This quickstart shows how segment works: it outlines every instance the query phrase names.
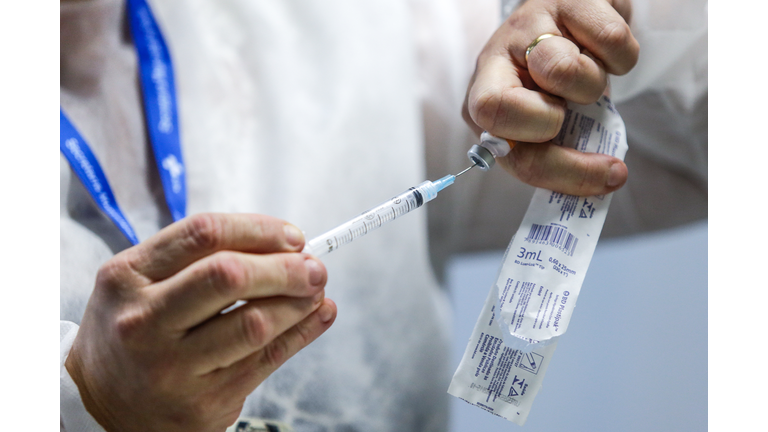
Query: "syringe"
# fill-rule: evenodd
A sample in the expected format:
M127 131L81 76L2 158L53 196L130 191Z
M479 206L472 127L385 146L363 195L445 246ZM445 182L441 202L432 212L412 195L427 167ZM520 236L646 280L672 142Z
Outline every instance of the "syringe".
M348 243L413 210L434 199L440 191L453 184L456 178L468 171L476 165L473 165L455 175L448 175L433 182L428 180L410 189L346 222L307 242L302 252L321 256L329 253Z

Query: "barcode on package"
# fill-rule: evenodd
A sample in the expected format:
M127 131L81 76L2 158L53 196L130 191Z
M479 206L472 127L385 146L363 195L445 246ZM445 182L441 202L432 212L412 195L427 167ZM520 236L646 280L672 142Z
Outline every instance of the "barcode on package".
M537 244L548 244L558 249L569 256L573 256L576 246L578 242L578 238L572 234L568 232L567 228L553 224L545 225L532 224L531 229L528 235L524 240L530 243Z

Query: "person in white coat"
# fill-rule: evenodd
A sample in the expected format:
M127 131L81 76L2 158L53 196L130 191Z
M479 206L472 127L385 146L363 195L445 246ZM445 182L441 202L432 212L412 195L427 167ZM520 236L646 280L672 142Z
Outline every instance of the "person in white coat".
M497 24L493 2L462 6L457 2L428 1L356 2L151 1L151 5L171 51L177 85L181 143L188 192L187 217L173 224L149 142L133 44L128 32L124 1L84 0L61 3L61 108L91 147L140 242L134 247L95 203L62 156L61 169L61 430L88 430L223 430L241 416L277 419L300 431L441 431L447 429L448 341L449 306L432 268L441 269L450 253L504 246L522 216L530 187L498 172L468 175L423 211L387 226L321 261L300 252L307 236L318 234L370 206L429 177L433 179L467 166L465 151L475 136L460 122L460 108L476 51ZM638 44L628 25L629 2L532 0L516 10L482 50L466 97L465 116L474 132L483 129L520 143L500 165L528 184L585 196L618 190L633 173L624 199L618 192L606 231L618 234L670 226L706 216L706 132L703 139L704 158L666 157L703 146L694 120L659 139L627 118L631 156L634 137L639 144L637 168L605 155L581 155L546 143L559 130L564 98L587 104L606 91L608 73L628 73L638 59ZM623 92L627 108L650 96L640 87ZM664 181L661 199L645 192L648 180ZM526 58L525 48L544 32L559 36L541 42ZM665 212L651 217L639 209L651 199ZM702 92L699 87L685 107L700 111ZM226 314L218 313L239 299L248 303ZM466 10L494 11L471 17ZM670 103L661 107L673 112L679 107Z

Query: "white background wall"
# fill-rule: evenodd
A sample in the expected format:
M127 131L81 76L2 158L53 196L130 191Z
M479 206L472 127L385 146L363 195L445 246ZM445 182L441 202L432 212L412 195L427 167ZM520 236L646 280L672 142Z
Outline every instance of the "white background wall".
M605 432L664 431L686 432L707 431L707 358L708 224L703 222L673 230L617 240L604 240L599 243L583 285L568 332L561 338L527 422L523 428L454 398L452 432L477 431L576 431ZM453 364L457 366L502 258L503 251L490 253L466 255L454 260L448 270L448 282L454 302L454 336ZM733 368L739 368L739 354L735 350Z

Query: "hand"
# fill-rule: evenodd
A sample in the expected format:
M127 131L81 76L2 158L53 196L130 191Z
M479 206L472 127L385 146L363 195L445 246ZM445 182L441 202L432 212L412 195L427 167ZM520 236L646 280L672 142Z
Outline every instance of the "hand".
M594 103L608 88L608 74L625 74L637 63L639 47L627 24L631 14L630 0L530 0L521 5L493 35L481 53L465 99L463 117L478 135L484 130L494 135L516 141L516 145L507 157L497 160L502 167L521 180L532 185L575 195L596 195L615 191L627 181L627 167L620 159L600 154L586 154L549 143L558 133L563 123L566 100L581 104ZM526 50L534 40L546 33L557 35L540 41L526 58Z
M118 254L102 266L76 338L65 365L79 389L86 408L107 431L222 431L236 421L247 395L284 362L327 330L337 315L335 303L323 297L327 274L322 262L301 252L305 239L297 228L278 219L259 215L200 214L171 225L140 244ZM225 314L219 313L239 300L247 300L246 304Z

